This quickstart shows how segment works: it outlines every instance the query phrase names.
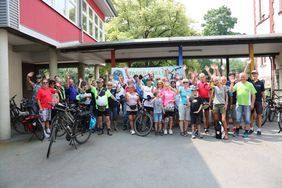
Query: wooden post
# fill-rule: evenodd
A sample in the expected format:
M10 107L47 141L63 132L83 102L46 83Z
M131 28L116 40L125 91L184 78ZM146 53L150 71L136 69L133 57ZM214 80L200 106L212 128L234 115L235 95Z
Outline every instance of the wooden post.
M249 59L251 60L250 69L250 74L253 69L254 71L254 48L253 44L249 44L248 47L249 45Z
M111 50L111 66L112 68L116 67L116 63L115 50L113 50L115 49Z

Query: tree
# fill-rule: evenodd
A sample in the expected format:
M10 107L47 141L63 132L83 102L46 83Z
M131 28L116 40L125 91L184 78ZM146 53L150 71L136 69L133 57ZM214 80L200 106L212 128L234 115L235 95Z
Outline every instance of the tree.
M222 6L216 9L211 9L204 15L204 19L205 23L201 25L204 27L203 34L206 35L210 36L213 35L222 35L239 34L237 33L232 32L232 30L237 22L237 18L236 17L232 17L231 14L232 14L230 8L229 8L225 6Z
M187 36L196 35L197 33L190 25L193 21L185 16L185 8L183 4L177 3L172 0L113 0L114 4L119 14L118 17L113 18L106 24L107 40L125 40L132 39L149 38L164 37L183 36Z

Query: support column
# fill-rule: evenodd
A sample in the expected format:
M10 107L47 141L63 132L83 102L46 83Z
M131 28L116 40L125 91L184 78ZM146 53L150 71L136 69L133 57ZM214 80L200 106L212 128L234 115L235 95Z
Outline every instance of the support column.
M226 77L228 78L230 71L230 66L229 57L226 57Z
M84 81L85 77L85 65L81 63L79 63L78 68L78 78L82 78Z
M116 67L116 63L115 50L111 50L111 66L112 68Z
M50 74L50 78L53 79L55 75L56 76L58 73L58 66L57 53L55 49L49 49L49 53L50 61L49 66Z
M249 44L249 59L251 60L250 69L250 74L253 69L254 71L254 48L253 44Z
M0 76L1 84L2 88L6 88L0 92L1 105L0 106L0 140L5 140L10 138L11 136L10 114L9 105L9 69L8 48L8 34L6 30L2 29L0 29Z
M95 65L95 74L96 80L99 79L100 75L99 74L99 65Z
M179 52L177 65L179 66L183 66L183 48L184 47L180 46L179 45L178 54Z

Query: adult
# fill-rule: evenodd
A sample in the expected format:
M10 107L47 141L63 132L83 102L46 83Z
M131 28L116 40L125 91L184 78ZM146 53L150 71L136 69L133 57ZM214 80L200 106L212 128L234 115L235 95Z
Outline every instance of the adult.
M144 86L143 82L142 82L137 74L134 75L133 78L129 75L128 68L129 67L125 67L125 72L128 79L132 80L133 83L135 88L138 95L141 96L143 95L142 87Z
M51 88L48 87L48 81L46 78L42 80L42 85L39 89L37 93L37 100L39 108L39 113L44 127L44 131L45 137L49 138L50 130L49 125L49 121L51 121L52 96L55 92L55 89Z
M201 96L204 106L203 104L204 111L204 115L205 119L204 124L204 132L207 133L209 132L209 107L204 107L209 103L210 95L210 89L211 89L209 84L206 79L206 75L204 73L200 73L199 76L200 82L198 84L198 93L200 98Z
M152 79L148 79L146 83L147 84L146 86L142 86L142 91L144 100L145 98L146 100L148 96L152 97L151 98L155 97L153 95L153 93L155 89L155 87L153 85L153 81ZM144 102L144 107L147 112L151 114L152 117L153 115L153 105L152 100L147 100Z
M257 92L256 95L255 99L254 108L252 112L251 124L250 125L250 130L249 134L252 134L254 130L254 122L257 116L258 121L257 122L258 129L257 130L257 135L261 135L262 119L262 114L263 110L266 106L266 97L264 93L265 89L264 84L264 82L258 79L258 72L255 70L254 69L251 73L252 77L252 80L249 80L254 86Z
M249 82L247 81L247 77L246 73L240 73L239 78L240 76L240 82L239 82L235 85L234 86L235 79L230 80L231 82L231 91L235 91L237 92L237 96L236 115L236 120L238 125L240 125L243 113L244 113L245 117L245 131L243 135L244 139L248 137L248 135L250 127L250 119L251 111L254 107L255 97L255 95L257 92L253 85ZM234 136L237 136L239 133L239 129L236 129Z
M55 78L54 78L56 83L55 88L57 90L59 98L59 102L64 103L66 102L66 93L65 88L62 84L62 80L59 76L55 76Z
M232 92L230 86L230 80L235 80L234 84L235 84L240 80L235 79L235 75L237 75L233 72L230 72L229 75L229 79L226 83L226 86L228 90L228 106L226 114L226 119L227 125L229 122L229 115L231 116L233 127L233 134L234 134L236 130L236 126L238 129L239 127L236 123L236 102L237 104L236 92Z
M109 97L109 104L110 120L113 128L116 132L118 130L117 127L117 119L118 113L117 115L118 107L119 105L117 101L112 99L113 98ZM109 90L114 97L117 98L117 88L115 87L114 86L113 82L108 82L107 85L108 90Z
M27 74L26 78L27 82L31 85L32 89L32 109L34 113L38 113L38 108L37 97L37 93L39 89L40 87L41 89L41 84L42 78L40 74L36 75L36 82L34 83L31 79L32 76L33 78L34 72L31 72Z
M76 87L73 79L68 76L67 78L66 85L66 92L67 98L66 96L68 103L73 104L77 103L76 102L76 96L78 95L78 91L77 87Z
M182 84L183 82L183 86L180 86L178 91L179 97L180 95L179 108L178 106L179 114L179 125L181 133L181 134L186 136L188 135L187 131L188 127L188 124L191 119L190 114L190 108L188 105L188 103L187 98L191 96L192 94L192 90L189 86L189 80L187 79L183 79Z
M172 129L173 125L173 120L175 109L175 100L176 90L170 86L169 82L165 82L164 84L164 88L161 91L161 97L163 102L164 112L165 110L164 119L164 135L166 135L169 133L171 136L173 133ZM167 130L168 125L169 123L169 130Z
M128 114L128 116L130 127L130 131L131 135L133 135L135 134L134 127L134 122L137 114L137 110L138 110L137 104L140 103L140 100L138 95L133 84L130 84L128 87L128 92L127 92L125 97L126 105L126 110Z
M210 105L212 102L213 106L213 111L214 121L215 125L220 120L220 116L221 116L221 120L223 124L225 133L225 135L224 139L228 139L227 125L226 118L226 113L228 102L228 91L225 85L224 85L221 83L225 81L223 80L226 78L217 76L217 77L214 78L214 85L212 89L212 93L210 99Z
M107 135L112 136L110 124L109 102L108 99L110 97L116 101L116 99L107 88L104 87L104 83L103 79L98 79L97 82L97 87L90 86L92 92L94 96L94 100L96 101L97 119L97 127L99 131L98 135L100 135L104 134L104 130L102 126L103 115L104 117L105 115L105 120L107 128Z

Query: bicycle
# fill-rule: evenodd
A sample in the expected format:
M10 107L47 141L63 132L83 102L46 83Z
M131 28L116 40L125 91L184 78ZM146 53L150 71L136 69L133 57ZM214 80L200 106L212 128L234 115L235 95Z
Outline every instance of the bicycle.
M16 105L15 100L16 95L14 95L10 100L10 107L11 123L15 130L17 132L21 134L31 133L32 135L30 139L28 140L31 140L34 136L38 139L42 141L44 138L44 129L42 125L40 120L40 116L37 114L31 114L27 111L21 111L21 109Z
M84 122L82 121L88 118L89 116L88 120L90 119L90 115L91 115L90 111L80 110L73 109L60 103L55 106L56 114L57 117L53 122L50 139L49 140L49 144L46 157L49 158L51 151L52 146L54 142L55 142L58 135L59 128L63 128L66 134L66 140L70 142L69 144L73 146L77 149L76 144L76 143L81 144L82 144L86 143L89 139L91 135L91 131L89 129L89 121ZM60 126L56 121L60 119L61 117L61 122ZM73 113L74 115L71 114Z
M282 131L282 97L280 97L278 101L274 106L277 113L278 113L277 120L278 125L279 129L278 133L281 133Z
M144 97L142 100L142 102L140 106L138 106L138 113L134 122L134 129L137 135L139 136L143 136L143 137L148 135L151 131L153 127L153 120L151 115L145 110L144 103L147 99L149 101L152 98L148 96L146 100Z

